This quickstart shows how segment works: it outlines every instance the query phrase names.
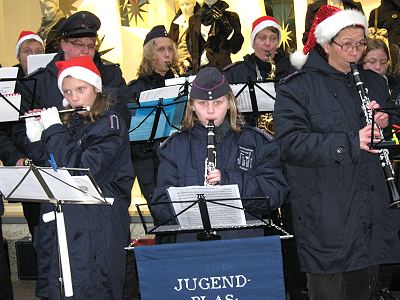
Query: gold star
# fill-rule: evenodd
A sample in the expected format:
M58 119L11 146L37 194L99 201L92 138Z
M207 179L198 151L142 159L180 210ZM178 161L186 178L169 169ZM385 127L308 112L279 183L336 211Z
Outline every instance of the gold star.
M290 34L293 32L288 30L288 24L286 24L286 26L284 21L282 21L281 29L282 39L281 43L283 47L283 50L286 50L286 48L289 48L289 41L292 41L292 37L291 39Z

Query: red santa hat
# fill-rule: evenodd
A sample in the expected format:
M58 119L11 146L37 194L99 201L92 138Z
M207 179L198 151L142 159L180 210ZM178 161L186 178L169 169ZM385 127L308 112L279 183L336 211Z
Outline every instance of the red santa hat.
M279 33L278 34L278 45L279 47L282 37L281 32L281 28L279 25L278 21L274 18L270 16L264 16L257 19L253 22L251 36L251 45L253 48L254 41L257 33L263 29L269 27L273 27L277 29Z
M317 43L321 46L329 42L337 35L339 31L349 26L356 25L362 26L364 28L366 38L368 35L368 24L365 16L361 11L348 9L342 10L334 6L326 5L322 5L315 15L308 37L308 39L304 46L302 51L298 50L291 55L290 58L292 65L300 70L307 60L309 54Z
M22 31L19 36L18 40L16 44L16 56L18 56L19 50L19 48L24 41L29 40L35 40L40 43L41 43L44 48L44 43L40 36L35 33L36 32L28 31Z
M65 77L70 76L84 81L92 85L100 92L102 92L102 81L100 73L98 69L94 63L92 57L88 56L81 56L72 58L66 61L59 61L55 63L59 71L58 74L58 87L62 94L62 82Z

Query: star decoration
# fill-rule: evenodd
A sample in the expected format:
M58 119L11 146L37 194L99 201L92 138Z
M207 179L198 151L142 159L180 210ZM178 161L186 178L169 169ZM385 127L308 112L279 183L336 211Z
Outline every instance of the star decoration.
M121 19L124 19L123 20L128 18L130 22L134 16L135 20L135 24L137 25L138 17L143 21L142 13L146 13L148 11L143 10L142 7L147 4L149 4L149 0L129 0L121 6Z
M287 47L288 49L289 47L289 41L292 41L292 37L291 39L290 34L293 32L288 30L289 24L284 25L286 24L285 23L283 20L281 26L282 32L281 30L282 38L282 46L285 51Z
M76 5L74 4L78 1L76 0L65 0L60 3L60 8L64 13L67 16L69 16L76 12L78 10L78 6L80 5Z

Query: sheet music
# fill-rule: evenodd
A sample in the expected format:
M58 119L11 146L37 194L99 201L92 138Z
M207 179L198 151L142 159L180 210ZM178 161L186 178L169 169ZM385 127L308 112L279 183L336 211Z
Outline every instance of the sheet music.
M16 121L19 120L19 112L6 101L1 97L0 98L0 122ZM21 101L21 95L19 94L1 94L9 101L18 109L20 109Z
M166 79L165 82L165 86L179 85L183 85L187 80L190 84L195 79L196 75L190 75L192 76L184 77L174 78ZM189 88L189 92L191 88L191 86L190 85Z
M197 201L197 194L204 194L205 200L228 199L235 199L233 200L224 200L220 201L223 205L215 203L207 202L207 206L211 224L213 228L238 225L246 225L246 221L240 196L239 190L237 185L223 185L221 186L199 186L177 187L170 187L167 190L169 196L176 214L180 212ZM178 216L177 218L181 228L203 228L199 207L197 204ZM224 206L229 205L235 207L235 208ZM192 201L190 202L182 202L184 201Z
M57 173L53 169L38 169L43 178L56 199L62 202L75 202L81 204L100 203L105 200L98 192L88 176L77 176L76 180L67 170L57 169ZM32 201L36 200L39 202L45 201L49 199L39 182L37 178L31 170L26 177L11 195L10 194L28 172L29 167L0 167L0 192L8 199L28 199ZM85 189L80 192L80 188Z
M5 94L13 94L15 90L15 87L16 81L14 80L10 81L0 81L0 93ZM4 68L0 68L0 78L11 78L15 79L17 77L18 71L18 67L2 67Z
M170 98L174 98L178 96L181 86L182 85L174 85L172 86L164 87L142 91L140 95L139 101L141 104L148 101L152 101L157 100L161 98L167 99Z
M179 93L182 86L171 86L167 87L144 91L141 93L139 101L141 106L139 108L134 104L127 103L132 113L132 117L129 132L129 137L130 141L147 141L150 137L155 119L156 107L161 101L161 104L165 113L161 112L155 136L153 137L156 139L167 137L174 133L180 126L182 121L187 99L187 96L183 96L177 101L175 101ZM172 125L172 126L168 124L167 118Z
M53 59L56 54L57 53L49 53L47 54L42 54L30 55L27 57L28 73L29 74L33 72L42 67L46 67L49 62Z
M254 86L257 102L259 112L269 112L274 110L275 99L276 95L275 89L274 82L262 82L260 83L255 83ZM251 103L249 88L247 87L238 95L239 91L245 86L245 82L240 84L232 84L230 85L232 89L234 95L236 96L238 109L241 113L251 112L253 111ZM264 91L268 92L274 98L272 98L267 94ZM259 89L262 88L263 90Z

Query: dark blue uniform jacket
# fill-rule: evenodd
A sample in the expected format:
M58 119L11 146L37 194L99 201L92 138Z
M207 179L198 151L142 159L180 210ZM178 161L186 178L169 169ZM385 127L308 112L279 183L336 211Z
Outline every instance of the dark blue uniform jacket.
M125 125L115 114L109 112L94 123L84 125L80 115L74 115L69 128L59 124L53 125L43 131L41 141L28 144L28 150L35 163L40 166L46 165L50 152L54 155L59 167L66 167L89 168L105 197L114 197L114 202L113 206L99 205L62 205L65 221L75 299L121 299L124 282L126 254L124 248L129 240L129 217L128 210L133 182L133 174L130 156L129 142ZM58 258L56 243L54 222L46 223L40 220L37 245L38 271L37 294L52 299L58 299L57 279L58 275ZM54 208L49 204L42 204L42 214L50 211Z
M281 206L288 193L287 183L282 174L279 151L276 141L253 128L245 126L240 132L228 131L223 138L221 142L216 144L217 160L217 168L221 171L222 185L237 184L242 198L269 196L271 208L275 209ZM205 161L207 154L207 129L197 123L192 129L186 130L171 137L160 147L158 152L160 160L157 183L152 203L168 201L166 189L171 186L179 187L204 184L204 175ZM171 205L152 205L156 224L160 224L172 217ZM268 208L265 201L248 200L243 203L243 207L262 216ZM235 233L232 237L246 236L245 231Z

